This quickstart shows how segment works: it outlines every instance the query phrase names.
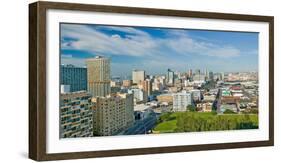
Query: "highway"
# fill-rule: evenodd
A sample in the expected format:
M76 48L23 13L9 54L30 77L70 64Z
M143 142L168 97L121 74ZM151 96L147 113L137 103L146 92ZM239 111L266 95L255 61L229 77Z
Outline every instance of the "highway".
M148 134L150 130L151 130L155 127L157 119L156 114L157 113L151 113L149 116L141 120L137 120L132 127L131 127L125 131L119 134L126 135L131 135L144 134Z

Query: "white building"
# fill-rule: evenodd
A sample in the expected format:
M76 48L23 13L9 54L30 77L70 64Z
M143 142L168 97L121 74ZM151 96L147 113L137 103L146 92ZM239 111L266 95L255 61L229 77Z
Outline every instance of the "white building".
M128 92L129 93L134 95L134 100L137 102L135 103L142 102L147 102L147 93L146 93L141 89L135 88L133 89L129 89Z
M192 97L191 93L184 91L183 91L179 93L174 93L173 96L173 111L177 112L180 111L186 111L187 106L192 105Z

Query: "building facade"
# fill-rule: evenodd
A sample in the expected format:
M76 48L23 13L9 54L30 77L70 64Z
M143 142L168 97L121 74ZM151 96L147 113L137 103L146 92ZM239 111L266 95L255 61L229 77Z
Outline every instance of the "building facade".
M187 106L192 105L192 97L191 93L185 91L181 91L183 92L175 93L173 95L173 111L176 112L185 111L187 110Z
M195 89L190 91L192 95L194 101L197 102L202 100L202 94L200 90Z
M91 96L87 93L84 91L79 91L81 92L76 92L61 94L60 103L60 138L65 138L84 137L89 137L93 136L93 124L92 107Z
M147 80L142 81L142 87L145 93L147 93L147 94L149 97L152 93L152 83L150 79L145 79Z
M172 70L168 69L167 74L167 84L169 85L173 85L174 83L174 72Z
M128 92L128 93L133 94L133 97L136 103L136 104L141 103L146 103L147 101L148 96L146 92L144 91L142 90L144 89L134 88L133 89L129 89Z
M87 69L82 67L76 67L72 65L61 65L60 68L60 84L63 85L68 85L70 86L70 90L68 91L73 92L87 90Z
M140 84L140 82L144 81L145 77L145 71L141 70L133 70L132 73L132 79L134 84Z
M123 80L122 85L124 87L131 87L132 85L132 80Z
M111 90L110 85L110 60L107 58L102 57L100 56L96 56L98 57L88 59L86 60L87 70L87 80L88 92L90 92L94 98L95 97L99 96L103 97L109 94L110 94Z
M133 100L134 96L132 94L122 93L124 94L119 93L118 95L122 98L125 99L125 112L126 128L127 128L131 127L134 123L135 122L134 113L134 98Z
M115 135L125 130L133 125L134 121L133 99L133 95L131 94L110 94L112 95L108 95L105 97L98 97L92 98L93 106L93 134L99 136L106 136Z

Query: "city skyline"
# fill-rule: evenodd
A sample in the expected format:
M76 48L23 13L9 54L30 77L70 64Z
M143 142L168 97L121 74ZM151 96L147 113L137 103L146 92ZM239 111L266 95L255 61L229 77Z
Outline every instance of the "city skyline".
M86 59L95 57L97 55L105 56L111 59L112 76L130 76L133 69L137 69L144 70L152 75L165 73L169 67L174 71L186 72L189 69L203 69L207 68L211 71L216 72L231 72L258 71L258 33L229 32L213 31L178 29L140 27L127 27L113 26L91 25L65 24L61 24L61 64L72 64L79 67L85 67Z

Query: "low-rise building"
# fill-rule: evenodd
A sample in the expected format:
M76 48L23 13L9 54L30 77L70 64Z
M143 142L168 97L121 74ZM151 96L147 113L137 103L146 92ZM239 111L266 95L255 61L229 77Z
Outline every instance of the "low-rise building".
M221 101L220 108L219 107L220 112L223 112L227 110L230 110L234 112L239 112L240 108L239 109L240 104L239 103L240 99L239 97L231 96L224 96L226 97L221 97Z
M132 80L123 80L123 84L122 82L123 85L121 86L126 87L131 87L133 83L132 84Z
M168 104L172 104L173 102L173 94L162 94L158 96L157 97L157 101L160 102L167 102Z

